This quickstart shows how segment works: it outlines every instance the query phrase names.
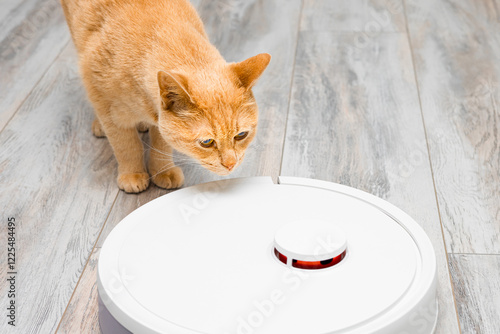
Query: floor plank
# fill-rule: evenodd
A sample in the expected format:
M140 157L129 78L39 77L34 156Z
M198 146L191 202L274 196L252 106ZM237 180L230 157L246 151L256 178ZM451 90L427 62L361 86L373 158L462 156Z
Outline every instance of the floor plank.
M402 32L406 31L406 25L403 4L403 0L352 0L348 1L340 0L304 0L303 15L301 21L301 30L331 31L364 32L364 34L358 35L360 45L364 43L364 39L376 36L382 32Z
M273 57L269 66L257 85L253 90L259 105L259 126L256 138L247 151L243 164L229 176L230 178L251 176L270 175L275 178L279 174L292 74L301 3L297 1L234 1L201 1L198 8L211 41L219 50L228 62L242 60L261 52L269 52ZM106 236L119 221L136 208L154 198L161 193L156 190L137 195L120 194L99 240L98 247L102 246ZM197 165L183 166L187 186L200 183L227 178L218 176Z
M84 272L83 272L77 287L57 331L58 334L65 334L86 333L101 334L98 319L97 284L96 286L97 274L97 267L100 248L96 248L91 255Z
M0 130L4 127L51 64L68 42L70 38L59 2L55 0L44 0L38 1L26 0L17 7L13 8L9 5L4 10L9 14L0 22Z
M449 253L500 253L500 212L499 208L500 188L500 89L500 2L488 0L474 1L459 0L445 1L424 1L408 0L407 5L408 22L423 110L441 215Z
M500 255L480 255L468 254L466 255L450 254L450 265L453 281L462 331L463 334L487 333L500 333Z
M440 314L437 333L458 333L459 331L437 208L411 59L410 49L406 35L397 33L384 34L370 39L367 46L360 49L355 46L356 33L304 31L300 33L281 175L306 177L331 181L361 189L383 198L404 210L426 230L434 246L438 259L439 299Z
M116 170L116 165L111 150L106 142L93 137L89 131L93 117L91 108L87 101L76 67L77 58L73 46L69 44L60 55L0 135L0 202L2 206L1 221L7 221L7 217L15 217L17 222L17 286L18 320L16 327L17 333L53 333L68 303L118 191L114 179L109 177L110 170ZM0 305L7 305L7 285L1 284L0 289ZM6 256L0 258L0 280L6 281ZM6 321L0 321L0 333L11 333ZM6 236L6 224L0 224L0 235Z

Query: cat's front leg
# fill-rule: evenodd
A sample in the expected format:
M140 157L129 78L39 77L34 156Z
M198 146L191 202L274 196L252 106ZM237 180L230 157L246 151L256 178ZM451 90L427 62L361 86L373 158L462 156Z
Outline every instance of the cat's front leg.
M173 150L169 144L165 142L165 141L159 132L158 127L152 126L149 131L151 140L151 147L148 167L154 183L159 187L169 189L177 188L181 187L184 181L184 176L182 170L174 164L172 157Z
M123 128L119 127L112 122L111 118L101 117L100 123L112 147L118 163L118 177L117 179L118 187L128 193L138 193L144 191L149 185L149 175L146 170L143 157L143 146L136 128Z

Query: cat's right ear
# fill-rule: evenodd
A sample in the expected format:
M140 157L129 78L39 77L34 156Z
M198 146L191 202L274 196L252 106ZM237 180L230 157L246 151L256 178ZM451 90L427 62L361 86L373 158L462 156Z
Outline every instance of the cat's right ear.
M165 71L159 71L157 75L160 92L162 107L165 111L171 109L173 104L177 101L186 100L194 103L189 93L188 88L188 81L186 76L182 74L173 72Z
M238 63L234 63L230 64L230 68L236 75L239 80L240 85L248 90L253 87L268 65L271 59L271 55L266 53L262 53Z

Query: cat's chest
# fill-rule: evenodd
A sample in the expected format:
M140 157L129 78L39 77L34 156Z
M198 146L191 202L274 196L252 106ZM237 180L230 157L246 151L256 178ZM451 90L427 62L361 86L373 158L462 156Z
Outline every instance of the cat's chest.
M156 124L157 120L157 116L152 103L143 97L135 95L136 96L124 96L114 101L111 110L111 115L115 124L121 127L126 128L136 127L138 123Z

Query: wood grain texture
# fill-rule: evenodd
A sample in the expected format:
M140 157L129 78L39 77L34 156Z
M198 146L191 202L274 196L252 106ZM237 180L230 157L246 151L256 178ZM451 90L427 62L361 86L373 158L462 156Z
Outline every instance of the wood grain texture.
M377 35L383 32L402 32L406 31L405 17L404 13L403 0L352 0L348 1L340 0L304 0L303 14L301 20L301 30L332 31L361 32L365 33L359 35L359 43L363 43L363 38L369 38Z
M98 247L91 255L84 272L83 272L62 320L56 333L61 334L72 334L81 333L98 334L102 332L99 327L98 316L97 286L96 282L97 278L97 267L100 249Z
M247 151L244 161L229 177L240 177L265 175L278 176L280 166L294 59L300 12L300 1L281 1L201 1L198 8L199 13L202 18L211 41L219 50L228 62L239 61L262 52L269 52L273 57L269 66L257 85L253 90L259 105L259 126L257 136ZM120 194L98 242L100 248L109 232L130 212L165 192L150 188L147 192L137 195ZM228 178L218 176L201 167L193 159L192 163L182 162L178 164L183 168L187 186L210 181ZM177 155L177 161L186 159Z
M4 11L8 12L0 24L0 130L4 127L48 68L70 39L61 8L57 0L43 0L37 1L27 0L14 7L6 6Z
M281 175L306 177L336 182L361 189L383 198L404 210L422 226L430 237L436 251L439 274L439 302L440 314L437 333L458 333L459 329L454 305L445 249L443 242L421 116L407 35L397 33L383 34L371 39L363 48L358 48L355 43L359 33L346 33L305 31L300 33Z
M18 303L16 333L52 333L56 328L86 263L118 191L114 178L109 176L117 167L107 141L96 139L89 133L93 115L92 110L86 98L76 67L76 53L70 44L59 56L0 135L0 185L1 221L6 222L8 217L15 217L17 222L16 238L17 302ZM7 270L5 248L0 256L0 280L5 282ZM7 305L7 284L0 284L0 305ZM0 321L0 333L13 333L5 321ZM0 234L5 246L6 224L0 224Z
M449 252L466 253L500 253L500 211L499 207L500 189L500 84L500 2L487 0L475 1L456 0L448 1L420 1L408 0L407 5L408 23L423 111L440 210Z
M486 334L491 334L500 333L500 256L496 255L479 255L469 254L465 255L451 254L449 261L454 285L458 311L460 318L461 328L463 334L473 334L477 333Z

